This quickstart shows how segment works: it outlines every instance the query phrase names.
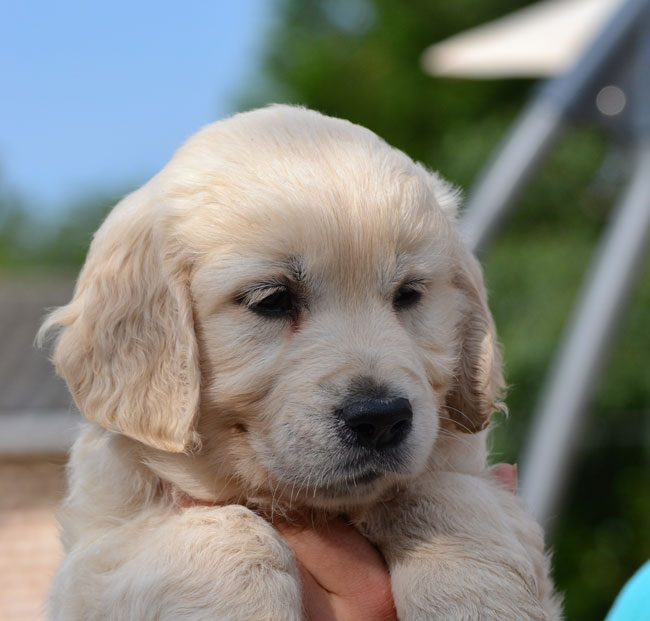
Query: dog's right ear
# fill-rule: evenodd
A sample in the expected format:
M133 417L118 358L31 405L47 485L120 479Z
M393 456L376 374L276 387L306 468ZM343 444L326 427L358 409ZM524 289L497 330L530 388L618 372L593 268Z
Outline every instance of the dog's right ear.
M155 219L156 207L146 186L124 199L113 211L95 235L71 302L50 314L39 331L40 343L50 330L58 328L53 360L60 375L65 379L79 409L91 421L163 451L186 452L198 447L199 441L196 426L199 404L200 378L198 355L189 290L189 268L176 253L169 249L161 221Z
M494 323L487 304L487 298L480 266L474 255L461 243L458 247L456 273L454 277L454 283L461 296L461 317L457 327L459 348L457 365L454 373L455 385L447 396L445 406L450 417L455 423L458 430L469 433L473 433L483 430L489 423L491 415L497 410L506 411L502 398L505 387L502 372L501 357L497 341Z

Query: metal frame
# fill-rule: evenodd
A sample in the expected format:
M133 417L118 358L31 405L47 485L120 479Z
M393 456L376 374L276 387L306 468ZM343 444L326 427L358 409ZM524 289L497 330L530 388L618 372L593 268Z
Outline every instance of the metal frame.
M650 0L627 0L571 70L543 84L516 123L470 195L461 225L464 237L475 252L483 251L496 232L508 209L551 147L563 126L572 120L590 114L597 91L609 84L623 85L627 92L627 110L609 127L628 144L634 161L628 186L602 239L570 322L546 382L522 458L521 494L536 518L546 527L557 511L570 469L576 442L584 423L587 403L611 342L616 324L646 253L650 239Z

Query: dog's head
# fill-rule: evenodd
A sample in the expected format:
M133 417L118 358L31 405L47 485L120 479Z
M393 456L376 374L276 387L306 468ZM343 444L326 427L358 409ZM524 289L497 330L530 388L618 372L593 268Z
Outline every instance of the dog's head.
M239 115L204 129L186 143L158 176L116 206L94 238L72 302L50 315L42 330L60 327L54 358L81 411L92 421L154 449L159 459L173 452L213 473L215 480L228 480L245 495L291 496L320 507L360 502L425 469L441 426L456 434L483 430L496 406L502 381L491 316L487 308L480 268L455 233L456 195L449 185L363 128L302 109L278 106Z

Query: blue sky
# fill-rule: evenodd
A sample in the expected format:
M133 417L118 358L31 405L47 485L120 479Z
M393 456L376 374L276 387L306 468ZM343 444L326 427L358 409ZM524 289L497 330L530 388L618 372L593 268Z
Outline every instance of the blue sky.
M75 0L24 0L4 3L0 23L0 184L18 193L40 213L50 215L95 192L134 187L157 172L186 137L205 124L232 112L234 98L252 77L274 3L269 0L114 0L102 2Z

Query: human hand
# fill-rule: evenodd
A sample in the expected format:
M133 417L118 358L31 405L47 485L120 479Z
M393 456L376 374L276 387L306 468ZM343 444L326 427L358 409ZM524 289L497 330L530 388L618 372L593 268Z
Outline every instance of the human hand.
M315 527L310 524L289 524L282 522L274 524L292 548L298 561L303 583L303 604L307 621L392 621L397 619L390 586L390 577L385 563L378 550L359 533L339 518L319 527ZM491 467L492 474L512 493L517 493L517 466L501 463Z
M517 494L517 487L518 483L517 476L517 468L516 464L499 463L492 466L490 469L497 479L505 488L513 494Z
M377 549L355 530L339 518L318 527L304 524L273 523L292 548L297 558L302 578L305 619L313 621L392 621L397 619L392 597L389 574L384 561Z

